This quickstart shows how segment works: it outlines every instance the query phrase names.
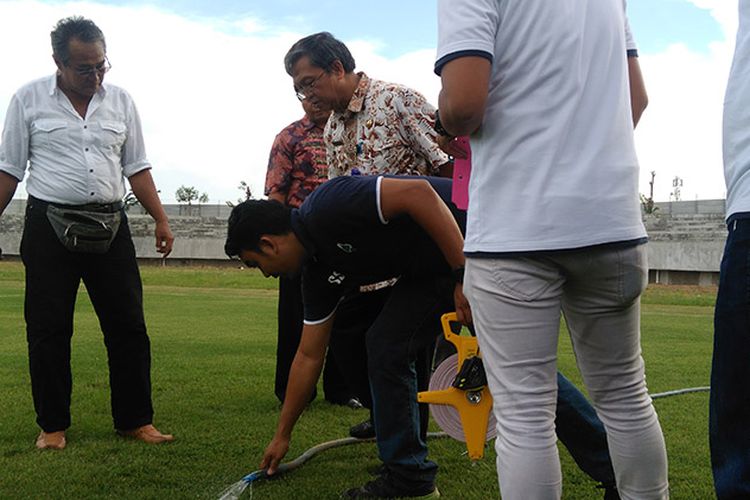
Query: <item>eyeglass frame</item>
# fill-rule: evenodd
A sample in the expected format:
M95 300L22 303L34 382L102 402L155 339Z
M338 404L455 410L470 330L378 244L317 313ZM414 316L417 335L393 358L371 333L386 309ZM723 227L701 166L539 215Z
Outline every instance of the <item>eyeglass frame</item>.
M112 65L106 55L104 61L94 66L84 70L77 69L71 68L78 76L86 78L96 74L102 75L106 73L112 69Z
M295 95L299 101L303 101L308 98L307 94L310 90L314 89L317 83L323 76L327 74L327 73L324 69L320 74L307 84L303 85L299 89L295 89Z

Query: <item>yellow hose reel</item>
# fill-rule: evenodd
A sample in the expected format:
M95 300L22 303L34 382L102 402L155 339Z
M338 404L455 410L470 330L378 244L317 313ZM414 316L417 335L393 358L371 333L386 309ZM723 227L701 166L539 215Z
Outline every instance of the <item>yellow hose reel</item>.
M480 355L476 337L470 336L462 336L453 332L451 325L458 322L455 312L442 315L441 322L445 338L456 347L457 353L445 359L435 370L430 380L429 391L418 392L419 403L429 403L432 416L440 428L455 439L465 442L469 456L473 461L483 458L485 442L495 436L495 421L492 411L492 399L487 385L475 390L465 390L454 387L453 383L465 360Z

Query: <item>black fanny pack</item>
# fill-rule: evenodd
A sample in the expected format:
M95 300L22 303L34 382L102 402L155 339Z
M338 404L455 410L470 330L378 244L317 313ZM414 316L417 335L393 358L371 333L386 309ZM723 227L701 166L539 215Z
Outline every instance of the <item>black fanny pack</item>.
M107 252L118 231L121 220L121 214L120 210L113 212L104 212L74 209L47 204L46 215L57 236L66 249L74 252L102 254Z

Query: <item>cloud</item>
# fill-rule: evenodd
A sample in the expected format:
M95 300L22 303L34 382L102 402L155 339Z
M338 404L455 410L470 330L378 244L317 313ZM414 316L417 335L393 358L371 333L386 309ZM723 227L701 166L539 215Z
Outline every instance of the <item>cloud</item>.
M417 90L425 96L433 105L437 105L437 99L440 88L440 79L433 71L436 51L432 49L411 52L394 59L389 59L377 54L377 47L370 44L355 42L347 44L355 57L358 69L364 71L371 77L387 81L397 82Z
M48 34L59 18L77 14L93 19L104 31L113 68L106 81L122 86L134 97L143 122L148 154L154 167L153 174L165 202L171 202L178 187L184 184L208 193L212 204L234 199L243 194L236 188L242 180L249 183L255 195L262 195L269 150L275 135L286 125L302 116L301 106L294 96L290 79L283 70L283 57L290 46L307 33L292 33L249 17L235 20L191 17L149 6L110 6L89 2L65 2L50 4L38 1L0 1L0 45L21 49L4 51L3 62L5 68L14 68L0 79L0 120L3 116L11 96L23 83L54 72ZM403 83L420 90L435 103L440 80L432 73L433 51L420 51L392 60L377 55L379 46L364 41L346 40L358 63L358 67L374 77Z
M725 34L731 39L736 32L738 23L738 5L737 1L717 0L686 0L699 8L707 10L714 19L718 22Z
M636 132L636 141L641 167L640 191L648 195L650 171L656 171L654 199L668 201L673 190L673 180L678 176L683 182L680 195L683 200L725 198L725 190L721 152L721 128L723 97L732 56L737 25L737 3L724 0L690 0L693 4L708 11L721 26L725 39L711 44L708 51L701 53L690 51L684 44L675 44L657 54L641 54L640 61L649 95L650 103Z
M106 80L124 87L133 95L141 114L154 176L165 201L171 202L179 185L193 186L209 195L212 204L237 199L241 194L237 187L242 179L250 184L254 195L262 194L269 149L277 132L303 114L283 67L283 56L294 41L308 33L296 33L251 17L237 19L203 18L146 6L111 6L88 2L57 2L50 4L35 0L0 0L0 43L3 47L3 76L0 80L0 120L14 91L26 82L54 71L48 33L58 19L78 13L96 21L106 34L113 68ZM722 27L725 39L711 45L710 50L697 53L678 43L655 55L642 53L640 60L651 102L635 134L641 166L641 192L648 193L649 171L656 171L655 199L668 200L674 176L683 178L682 199L724 197L721 157L721 113L723 94L732 53L737 22L737 3L723 0L687 0L711 14ZM411 52L396 58L385 57L376 42L345 38L359 68L375 78L402 83L420 91L435 104L441 83L432 71L434 49Z
M290 80L283 70L283 55L300 34L268 31L254 19L244 19L231 25L221 20L189 18L147 6L117 7L85 2L47 4L29 0L0 2L0 45L19 49L3 51L4 76L0 81L0 116L3 120L10 96L25 82L54 72L48 34L58 19L75 14L93 19L104 31L113 68L106 81L124 87L134 98L142 118L149 157L154 166L153 173L165 201L173 201L176 189L182 184L191 185L209 194L212 203L237 199L242 194L236 189L242 179L249 182L255 194L262 194L269 149L276 133L289 123L303 115L301 106L294 96Z

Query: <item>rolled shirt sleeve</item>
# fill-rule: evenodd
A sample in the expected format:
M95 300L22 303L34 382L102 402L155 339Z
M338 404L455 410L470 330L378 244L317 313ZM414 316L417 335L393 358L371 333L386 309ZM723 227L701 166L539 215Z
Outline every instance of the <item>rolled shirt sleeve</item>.
M28 124L24 114L23 106L15 94L11 100L8 108L2 134L2 139L0 143L0 170L3 171L21 181L23 180L28 161L29 141L29 135Z
M140 117L134 102L129 97L129 102L127 118L127 137L123 146L121 159L123 174L125 177L129 177L141 171L152 168L147 158Z

